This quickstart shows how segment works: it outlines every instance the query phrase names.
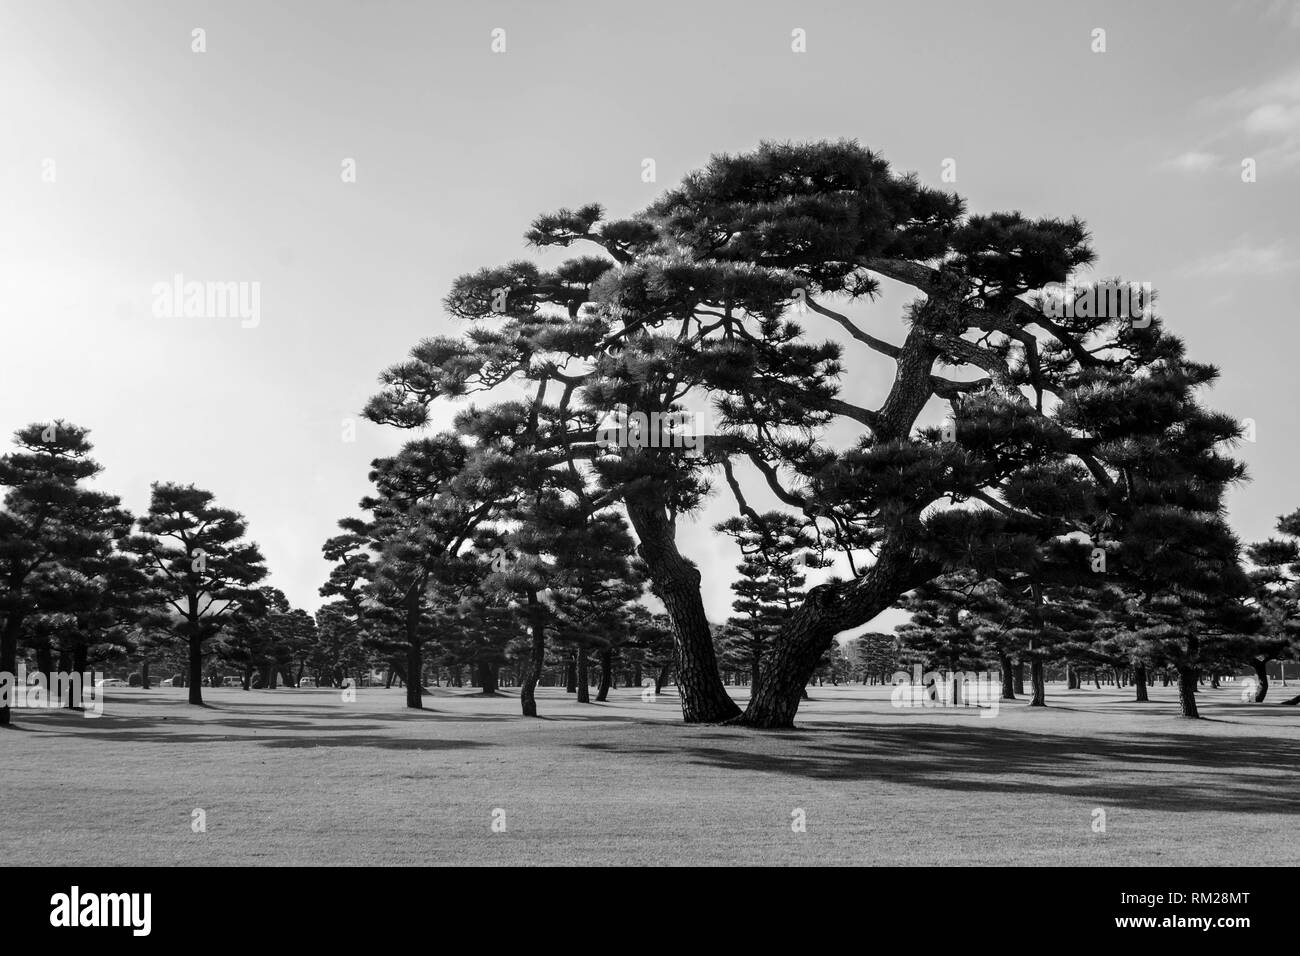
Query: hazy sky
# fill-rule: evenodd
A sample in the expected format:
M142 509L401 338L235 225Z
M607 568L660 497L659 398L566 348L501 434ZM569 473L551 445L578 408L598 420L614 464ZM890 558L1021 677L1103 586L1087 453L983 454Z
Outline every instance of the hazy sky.
M1300 198L1300 8L1293 2L706 2L140 2L0 1L0 434L58 416L92 429L103 485L143 512L152 479L197 483L246 516L278 585L294 603L314 610L327 569L318 547L367 489L367 463L411 436L359 421L351 443L342 428L375 389L376 374L422 337L452 330L438 303L457 274L527 255L521 234L537 212L598 200L615 216L634 212L714 152L746 150L762 139L856 138L935 187L948 157L971 210L1084 217L1096 236L1097 274L1155 283L1167 324L1187 339L1192 357L1219 363L1224 376L1210 404L1257 423L1257 441L1240 449L1255 480L1231 496L1233 523L1247 541L1267 535L1276 515L1299 507L1295 370ZM260 283L260 319L154 317L151 288L179 273L191 280ZM703 566L710 617L726 617L734 549L708 530L724 513L717 503L682 533L683 550ZM856 346L845 397L866 402L884 396L892 366ZM900 339L900 289L855 312L874 334ZM642 159L656 160L658 182L641 182ZM1256 159L1257 182L1242 183L1241 161ZM806 30L807 52L790 50L794 29ZM493 29L505 29L506 52L491 52ZM192 52L194 29L206 30L206 53ZM1106 52L1092 53L1094 28L1105 29ZM356 161L356 182L342 182L344 160Z

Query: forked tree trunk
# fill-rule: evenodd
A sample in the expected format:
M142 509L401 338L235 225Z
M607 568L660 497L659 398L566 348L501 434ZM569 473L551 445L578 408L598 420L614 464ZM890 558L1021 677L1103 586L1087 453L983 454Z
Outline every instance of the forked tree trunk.
M1135 700L1138 702L1148 702L1149 698L1147 688L1147 670L1145 664L1139 664L1134 667L1133 678L1135 689Z
M601 666L599 687L596 698L597 702L606 702L613 682L612 649L607 648L601 652L600 657Z
M627 503L627 513L639 540L638 554L646 563L652 582L652 591L664 604L674 633L676 671L684 722L690 723L720 722L739 716L740 709L726 692L719 671L712 637L701 595L701 575L698 568L679 553L674 538L674 530L662 502L651 496L630 499Z
M1265 699L1269 686L1269 681L1266 662L1258 659L1252 659L1251 663L1257 678L1257 683L1254 696L1254 703L1262 703Z

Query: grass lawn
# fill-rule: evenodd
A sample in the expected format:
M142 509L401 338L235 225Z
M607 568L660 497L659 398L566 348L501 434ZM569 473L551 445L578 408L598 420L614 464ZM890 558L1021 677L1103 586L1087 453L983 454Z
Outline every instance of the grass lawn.
M636 689L617 689L608 704L578 705L559 688L540 689L541 720L524 720L512 690L495 699L458 691L435 692L423 713L405 710L402 691L362 688L355 703L343 703L339 691L204 689L207 707L189 707L183 689L111 689L97 720L67 712L16 710L14 728L0 732L6 859L12 864L508 864L1163 864L1300 864L1300 708L1241 703L1238 689L1204 690L1201 722L1178 720L1175 688L1154 688L1148 705L1130 702L1131 689L1067 691L1055 685L1046 710L1006 703L992 720L961 710L893 709L887 688L813 688L794 732L682 725L675 695L643 703ZM194 809L206 813L206 833L191 832ZM806 814L806 832L791 831L796 807ZM1093 832L1094 808L1105 810L1105 832ZM504 810L505 832L492 832L493 810ZM1275 686L1274 700L1295 693Z

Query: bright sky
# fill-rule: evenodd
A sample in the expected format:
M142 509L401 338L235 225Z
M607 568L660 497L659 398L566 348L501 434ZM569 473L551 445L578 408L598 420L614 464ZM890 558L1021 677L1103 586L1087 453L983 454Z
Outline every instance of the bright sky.
M367 463L410 436L358 421L355 442L344 441L343 419L356 416L382 367L401 359L418 338L453 329L437 304L457 274L527 255L521 235L535 213L597 200L617 216L637 210L714 152L746 150L762 139L855 138L938 187L942 161L956 159L957 189L975 212L1018 209L1031 216L1082 216L1094 231L1099 275L1154 282L1167 323L1187 338L1191 354L1224 370L1211 404L1257 424L1257 441L1241 448L1255 481L1232 495L1232 521L1247 541L1266 536L1276 515L1299 507L1294 304L1300 296L1300 9L1295 2L915 2L883 4L757 0L633 3L187 2L0 0L0 433L57 416L90 428L104 472L99 483L142 512L151 480L194 482L246 515L278 585L296 605L314 610L327 569L318 547L367 489ZM179 273L191 280L260 283L260 322L152 316L152 287ZM734 547L708 530L726 513L720 501L682 531L682 549L703 567L709 616L727 616ZM875 401L887 390L889 366L854 346L846 398ZM855 312L874 334L899 339L901 292ZM658 183L641 182L642 159L656 159ZM1256 159L1257 183L1242 183L1241 161ZM806 30L807 53L791 51L793 29ZM492 29L505 29L506 52L491 52ZM206 53L192 52L194 29L206 30ZM1105 29L1106 52L1092 53L1094 28ZM356 161L356 183L341 179L345 159Z

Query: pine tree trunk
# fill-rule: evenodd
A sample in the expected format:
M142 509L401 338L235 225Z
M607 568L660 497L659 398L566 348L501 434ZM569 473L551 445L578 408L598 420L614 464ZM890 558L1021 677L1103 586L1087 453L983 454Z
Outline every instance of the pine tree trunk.
M531 625L531 645L521 684L520 699L523 717L538 717L535 695L535 690L545 668L545 626L540 617L540 603L535 592L529 592L529 606L534 615Z
M654 496L628 500L627 513L639 540L638 554L646 563L652 582L652 591L664 604L674 633L676 671L684 722L690 723L720 722L739 716L740 710L727 693L721 679L710 629L702 601L700 570L679 553L674 538L674 531L662 502Z
M498 685L496 669L489 661L479 661L476 668L481 692L486 695L493 695L497 693Z
M46 688L53 686L54 669L54 663L52 650L48 644L38 647L36 652L38 672L44 675Z
M406 694L406 707L414 709L423 709L422 690L421 683L423 666L422 653L422 646L417 639L411 638L407 646L405 674Z
M17 657L18 635L22 622L20 616L14 612L9 612L3 629L0 633L0 671L12 676L11 680L17 681ZM12 721L10 701L16 699L16 694L25 692L25 688L20 689L14 684L10 684L9 698L0 707L0 726L10 726Z
M1024 672L1024 661L1017 660L1014 666L1014 693L1021 696L1025 695Z
M589 658L586 648L581 648L578 654L577 659L576 688L577 692L577 703L590 703L589 681Z
M1269 681L1266 661L1256 659L1252 659L1251 663L1257 678L1257 685L1255 690L1254 699L1254 703L1262 703L1265 699L1269 686Z
M1182 717L1192 719L1200 718L1195 697L1197 684L1197 669L1193 667L1181 666L1178 668L1179 680L1179 694L1181 713Z
M423 709L422 690L423 668L422 646L419 628L421 614L420 601L422 588L412 587L406 600L405 615L406 661L405 672L406 694L406 707L413 709Z
M757 654L751 659L750 676L750 681L751 693L758 684L760 676L760 659Z
M1147 687L1147 670L1145 664L1139 664L1134 667L1133 679L1135 687L1135 700L1138 702L1149 702Z
M572 656L566 664L565 676L566 684L566 693L576 693L577 687L577 680L576 661Z
M607 648L601 652L600 657L601 666L599 687L596 698L597 702L606 702L613 682L612 649Z
M87 673L89 648L88 644L82 642L73 650L71 665L68 669L68 673L81 675ZM74 697L70 689L69 698L66 705L68 709L82 709L84 701L81 697ZM79 694L84 694L84 687L79 680L73 685Z
M1016 700L1012 666L1009 656L1005 652L999 651L999 662L1001 682L1001 700Z
M196 634L191 634L188 639L189 660L188 691L188 702L192 705L203 705L201 689L203 680L202 639Z
M672 665L669 663L665 663L657 674L654 681L654 692L656 696L662 693L662 688L668 684Z
M141 689L146 690L151 689L150 678L150 663L148 658L143 658L141 662Z
M1044 664L1041 658L1036 657L1031 660L1031 675L1032 697L1029 707L1045 707L1045 687Z
M840 632L867 622L892 605L899 595L932 576L938 569L918 560L909 545L896 539L889 539L882 546L876 562L861 577L849 582L821 585L810 590L803 604L794 611L779 633L740 723L747 726L773 729L791 728L806 685L822 656Z

